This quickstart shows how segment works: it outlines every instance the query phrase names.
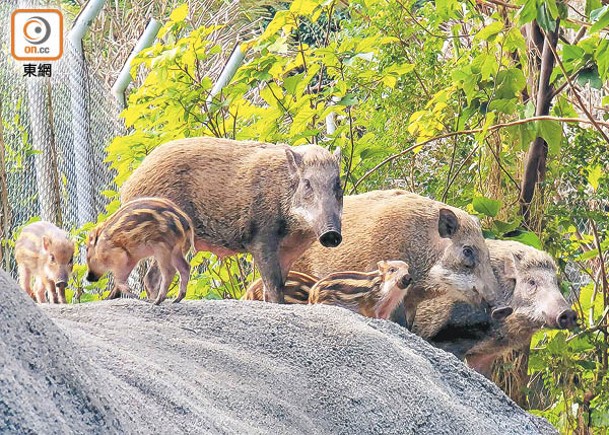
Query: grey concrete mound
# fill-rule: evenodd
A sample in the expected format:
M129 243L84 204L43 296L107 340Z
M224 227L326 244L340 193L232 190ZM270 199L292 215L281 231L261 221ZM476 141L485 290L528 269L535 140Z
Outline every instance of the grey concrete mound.
M257 302L229 301L189 301L157 307L142 301L122 300L67 306L36 306L2 276L0 283L5 297L0 298L0 388L0 432L30 433L261 434L556 434L550 424L521 410L494 385L464 366L461 362L390 322L366 319L339 308L323 306L282 306Z

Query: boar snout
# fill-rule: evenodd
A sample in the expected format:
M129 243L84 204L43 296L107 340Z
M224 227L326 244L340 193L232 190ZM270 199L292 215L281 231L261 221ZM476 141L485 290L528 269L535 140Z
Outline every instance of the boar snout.
M337 247L342 241L342 236L340 232L336 230L330 230L323 233L319 238L320 243L325 247Z
M563 311L557 316L556 321L557 324L560 329L573 329L577 324L577 315L575 311L571 309L568 309Z
M60 280L55 283L55 286L59 289L65 289L67 286L67 281L65 280Z
M508 317L513 313L513 308L508 306L504 306L502 307L496 308L491 311L491 318L496 321L500 321L504 320Z
M405 289L410 285L412 281L412 276L408 273L406 273L398 280L397 287L401 289Z
M86 278L88 282L95 282L99 281L99 276L97 276L91 271L89 271Z

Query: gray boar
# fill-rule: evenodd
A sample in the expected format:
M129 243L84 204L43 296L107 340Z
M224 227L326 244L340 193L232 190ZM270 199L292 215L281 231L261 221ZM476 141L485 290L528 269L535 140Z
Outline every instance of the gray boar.
M15 256L18 266L19 279L21 287L27 292L30 297L39 303L46 303L46 292L53 303L66 303L65 291L73 266L73 260L75 245L66 232L60 229L50 222L40 221L25 226L17 239L15 247ZM34 279L34 288L32 288L32 279Z
M178 140L167 143L155 149L132 174L121 190L122 201L126 201L143 196L163 197L172 200L192 219L195 229L195 247L197 251L210 251L220 257L246 251L252 254L263 279L266 301L284 303L282 288L291 265L315 239L325 247L335 247L341 243L342 192L339 175L340 154L338 149L333 155L323 148L315 145L294 147L255 142L244 142L204 137ZM145 280L147 286L152 286L158 275L158 267L155 262L149 270Z
M344 270L370 271L375 268L378 261L387 258L402 260L409 264L413 287L405 301L405 306L395 311L393 319L401 324L411 326L416 308L420 301L433 296L433 288L439 284L458 291L474 295L478 294L492 302L498 286L490 265L488 249L484 241L479 222L467 213L434 200L400 190L387 190L345 197L343 214L344 240L340 247L330 250L316 243L294 265L295 270L320 276Z
M504 320L513 313L513 308L506 306L500 306L493 308L485 299L466 294L449 288L434 288L434 297L423 300L417 308L412 331L428 341L435 346L453 354L459 359L464 360L467 353L485 339L494 334L494 330L502 325Z
M95 227L89 234L87 248L88 281L95 282L108 270L113 272L115 280L115 287L108 298L113 299L120 292L130 295L127 280L136 264L144 258L154 257L160 269L161 277L160 291L153 302L157 305L163 302L177 270L180 276L180 290L174 302L180 302L186 294L190 271L190 266L184 256L194 243L193 234L193 226L190 218L171 201L163 198L139 198L125 204L104 222Z
M513 308L514 313L469 351L466 356L468 364L480 372L488 375L495 359L505 353L528 345L533 334L543 327L563 329L573 329L577 323L577 316L561 293L558 283L556 264L547 253L515 241L486 240L491 258L492 267L500 286L502 301Z

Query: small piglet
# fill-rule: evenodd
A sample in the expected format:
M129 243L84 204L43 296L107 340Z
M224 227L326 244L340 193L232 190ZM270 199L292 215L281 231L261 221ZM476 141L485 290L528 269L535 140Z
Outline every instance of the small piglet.
M411 278L408 265L402 261L381 261L377 263L378 269L372 272L366 273L353 271L333 273L322 279L312 288L309 294L309 303L313 304L318 303L336 305L358 313L367 317L387 319L405 296L411 283Z
M73 260L75 245L66 232L60 229L50 222L38 221L24 227L16 242L15 249L15 256L18 266L19 279L21 287L26 291L31 298L40 303L46 302L46 292L52 303L66 303L65 291L73 266ZM30 283L34 277L34 289Z
M306 274L294 271L290 271L283 289L286 304L307 304L308 302L310 290L319 280L319 279ZM259 278L250 285L242 299L245 300L249 300L264 301L263 286L263 282L261 278Z
M129 293L127 279L139 260L153 256L160 266L161 276L160 290L153 304L158 305L164 300L177 269L180 275L180 291L174 302L180 302L185 296L189 279L190 267L184 256L194 244L192 223L189 217L171 201L167 199L147 197L127 202L106 221L90 231L87 247L88 280L92 282L98 281L103 274L109 270L113 272L116 284L108 298L114 298L121 292Z

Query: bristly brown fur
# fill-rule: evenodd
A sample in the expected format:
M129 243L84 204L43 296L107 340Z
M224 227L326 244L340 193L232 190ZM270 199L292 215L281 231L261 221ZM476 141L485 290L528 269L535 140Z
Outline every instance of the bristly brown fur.
M172 241L176 239L189 241L190 246L194 246L192 222L189 217L170 200L163 198L151 198L145 197L131 201L123 206L107 220L99 225L99 235L112 240L118 246L128 246L133 243L134 232L141 236L143 242L151 243L158 242L166 242L168 236Z
M290 271L284 286L284 295L286 304L307 304L308 302L310 289L316 284L319 279L315 277L302 273L294 271ZM242 298L244 300L249 300L264 301L264 293L263 282L261 278L259 278L250 285Z
M376 317L376 308L379 302L382 298L381 287L384 281L383 275L377 270L367 273L350 271L346 272L340 272L331 274L319 281L311 290L309 296L309 303L314 304L326 304L339 306L368 317L372 318Z

